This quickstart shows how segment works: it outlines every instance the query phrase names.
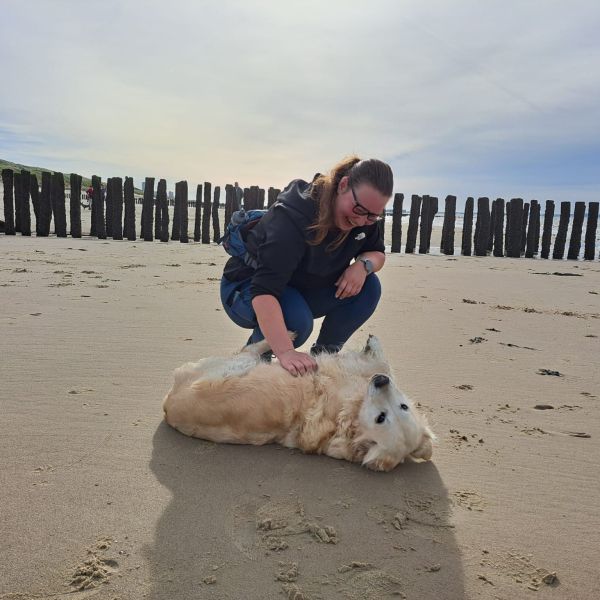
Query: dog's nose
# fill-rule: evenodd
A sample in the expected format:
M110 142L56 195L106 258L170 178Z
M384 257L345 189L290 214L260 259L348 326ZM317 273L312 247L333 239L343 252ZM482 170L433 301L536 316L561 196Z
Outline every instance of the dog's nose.
M384 375L379 374L375 376L374 375L373 381L372 379L373 385L377 388L379 388L388 385L390 382L390 378Z

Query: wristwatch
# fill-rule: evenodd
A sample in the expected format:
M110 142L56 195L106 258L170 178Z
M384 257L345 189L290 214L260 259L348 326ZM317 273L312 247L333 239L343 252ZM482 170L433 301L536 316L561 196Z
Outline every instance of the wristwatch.
M371 261L369 259L365 258L359 257L359 261L363 264L368 276L369 275L374 272L373 271L373 265Z

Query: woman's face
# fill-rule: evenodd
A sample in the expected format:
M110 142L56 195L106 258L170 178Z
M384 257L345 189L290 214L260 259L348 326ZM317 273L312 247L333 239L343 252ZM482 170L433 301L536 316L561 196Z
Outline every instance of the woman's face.
M361 183L351 188L348 176L342 178L339 184L334 210L334 220L337 227L342 231L348 231L356 227L372 224L376 221L378 216L383 215L385 207L389 199L368 183Z

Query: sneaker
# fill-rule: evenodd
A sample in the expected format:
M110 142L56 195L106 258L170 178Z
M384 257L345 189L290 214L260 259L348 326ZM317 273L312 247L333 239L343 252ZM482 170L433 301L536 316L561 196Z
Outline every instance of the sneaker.
M341 346L336 345L332 344L320 344L316 343L311 346L310 353L313 356L317 356L324 353L335 354L341 350Z

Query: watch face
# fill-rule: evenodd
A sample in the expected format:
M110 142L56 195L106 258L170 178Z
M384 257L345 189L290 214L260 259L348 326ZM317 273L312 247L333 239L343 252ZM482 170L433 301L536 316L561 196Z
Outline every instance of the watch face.
M361 259L361 261L363 264L367 273L367 274L371 274L373 271L373 267L372 262L368 259Z

